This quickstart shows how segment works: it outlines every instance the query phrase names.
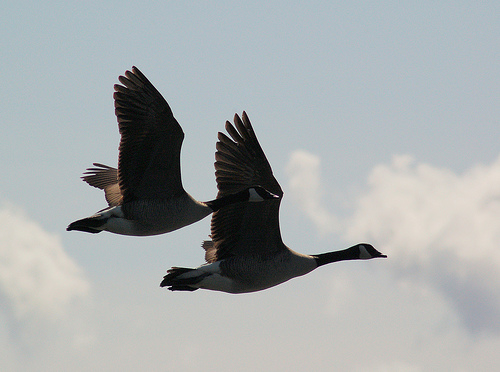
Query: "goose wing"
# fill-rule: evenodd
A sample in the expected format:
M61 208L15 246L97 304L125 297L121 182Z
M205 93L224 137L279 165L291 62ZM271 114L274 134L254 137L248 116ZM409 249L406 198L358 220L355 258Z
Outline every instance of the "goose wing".
M120 189L123 195L124 202L136 199L147 199L168 198L178 195L183 192L180 170L180 153L184 134L181 127L174 117L169 105L159 92L137 68L133 66L132 71L126 71L124 75L119 77L120 84L114 86L115 113L117 117L121 139L119 147L118 177Z
M93 163L94 168L88 168L81 178L91 186L104 190L106 200L110 207L121 205L123 200L123 196L119 186L118 173L118 169L98 163Z
M211 226L211 241L205 242L203 246L206 252L205 256L206 262L214 262L232 256L258 255L263 257L274 254L284 248L281 238L279 224L279 208L281 199L255 203L251 202L239 203L223 207L212 215ZM273 175L271 167L256 137L247 115L244 111L241 119L237 114L234 118L234 127L230 122L226 122L226 129L231 138L222 133L218 134L218 141L216 145L215 164L217 185L219 190L217 198L243 190L249 187L259 185L281 197L283 192L279 184Z

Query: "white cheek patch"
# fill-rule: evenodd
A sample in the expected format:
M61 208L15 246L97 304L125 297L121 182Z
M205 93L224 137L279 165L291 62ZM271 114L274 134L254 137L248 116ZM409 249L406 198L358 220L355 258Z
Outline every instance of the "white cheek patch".
M372 256L367 250L364 245L360 245L359 247L360 253L359 258L362 259L368 259L372 258Z

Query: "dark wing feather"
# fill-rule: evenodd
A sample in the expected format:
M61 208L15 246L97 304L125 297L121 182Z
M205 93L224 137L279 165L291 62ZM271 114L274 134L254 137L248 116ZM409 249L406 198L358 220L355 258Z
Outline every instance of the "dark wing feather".
M223 207L212 215L211 226L211 237L213 245L204 244L207 262L213 262L232 256L258 255L262 256L271 255L284 248L281 238L279 226L279 212L280 200L268 200L256 203L251 202L239 203ZM217 198L238 192L252 186L260 185L276 195L282 196L283 192L279 184L273 175L272 169L259 143L248 118L244 111L241 119L237 114L234 119L235 126L226 121L226 129L231 138L222 133L218 133L218 138L215 164L217 185L219 190Z
M216 145L216 175L219 192L218 197L241 191L250 186L260 185L269 191L281 197L283 192L279 184L274 177L271 167L260 145L251 125L247 115L243 111L242 120L236 114L234 120L236 128L229 122L226 122L226 129L232 139L220 132L218 136L219 140Z
M121 138L119 150L119 160L118 171L119 185L125 202L136 199L169 198L183 192L180 170L180 154L184 133L175 118L168 104L162 96L143 74L134 66L131 71L126 71L124 76L119 77L121 84L114 87L115 112L118 121Z
M109 206L117 206L122 204L123 200L123 196L120 189L118 179L118 169L98 163L92 163L96 168L88 168L81 178L91 186L104 190L106 200Z

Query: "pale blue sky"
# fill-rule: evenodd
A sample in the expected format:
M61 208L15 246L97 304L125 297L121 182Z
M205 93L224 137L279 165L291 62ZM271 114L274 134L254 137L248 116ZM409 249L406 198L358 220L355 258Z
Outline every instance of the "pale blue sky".
M394 166L388 174L396 182L401 166L393 162L393 155L411 155L417 164L428 164L439 176L430 179L442 185L451 173L468 190L490 178L465 175L480 164L490 169L500 154L499 4L495 1L383 2L293 1L216 2L128 1L64 2L8 1L3 5L0 20L0 109L2 120L0 202L3 210L22 209L21 221L32 221L55 240L62 253L73 261L90 290L79 297L78 322L64 321L56 333L48 320L18 315L6 281L0 284L0 302L6 309L0 318L9 324L0 330L0 343L12 352L0 367L33 369L45 362L51 371L79 360L82 370L98 366L124 371L142 366L158 369L196 370L225 356L220 370L231 370L235 363L243 363L241 370L290 370L291 366L327 371L335 361L343 370L429 370L429 365L442 365L445 371L461 365L466 371L487 357L500 366L500 360L492 350L500 344L500 331L487 337L471 335L457 298L431 280L435 273L419 267L428 281L403 276L391 259L391 241L366 228L342 233L351 216L368 216L358 202L369 199L383 180L370 176L379 165ZM377 248L390 256L386 263L378 261L337 264L259 294L236 296L199 291L187 294L172 293L157 287L167 268L173 265L195 266L204 262L200 244L209 232L210 218L165 236L138 238L65 232L66 224L105 207L104 195L79 180L81 173L95 161L116 166L119 136L111 97L117 77L136 64L169 102L186 135L181 155L184 188L199 200L208 200L217 194L213 169L216 134L235 113L246 110L285 194L281 212L282 238L292 249L310 254L340 248L368 237L378 237ZM345 221L328 233L321 233L296 194L288 186L290 174L285 172L295 151L303 150L320 159L321 207ZM373 349L365 355L373 361L356 358L357 345ZM401 315L395 308L409 314L425 314L422 318L390 320ZM443 355L419 356L444 343ZM469 282L492 295L491 289L478 278ZM436 226L441 219L430 207L429 226ZM41 333L56 346L53 350L36 340ZM83 346L64 349L75 338ZM14 248L24 229L8 242ZM417 180L424 174L404 168ZM384 209L371 198L374 210ZM415 226L415 236L427 236ZM473 230L481 238L489 233ZM395 200L383 199L385 207ZM464 359L451 361L459 353ZM432 196L432 186L424 192Z

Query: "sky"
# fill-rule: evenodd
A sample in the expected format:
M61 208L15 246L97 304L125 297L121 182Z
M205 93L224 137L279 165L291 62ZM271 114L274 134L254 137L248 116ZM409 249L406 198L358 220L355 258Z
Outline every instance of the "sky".
M204 1L200 2L142 1L40 2L19 0L5 2L0 17L0 111L2 115L0 199L0 371L176 370L265 371L313 370L318 371L489 371L500 368L500 145L500 20L500 5L495 1L344 2L336 1ZM69 222L90 215L106 206L102 193L78 179L93 162L117 166L119 136L111 93L119 75L136 65L165 97L186 134L181 155L183 187L198 200L210 200L217 194L213 164L217 134L236 113L247 112L262 146L285 193L279 214L283 241L295 251L312 254L342 249L359 242L369 242L389 258L335 263L265 291L240 295L203 291L176 294L158 286L170 266L196 267L204 261L200 244L209 234L210 218L168 234L151 237L132 237L64 231Z

